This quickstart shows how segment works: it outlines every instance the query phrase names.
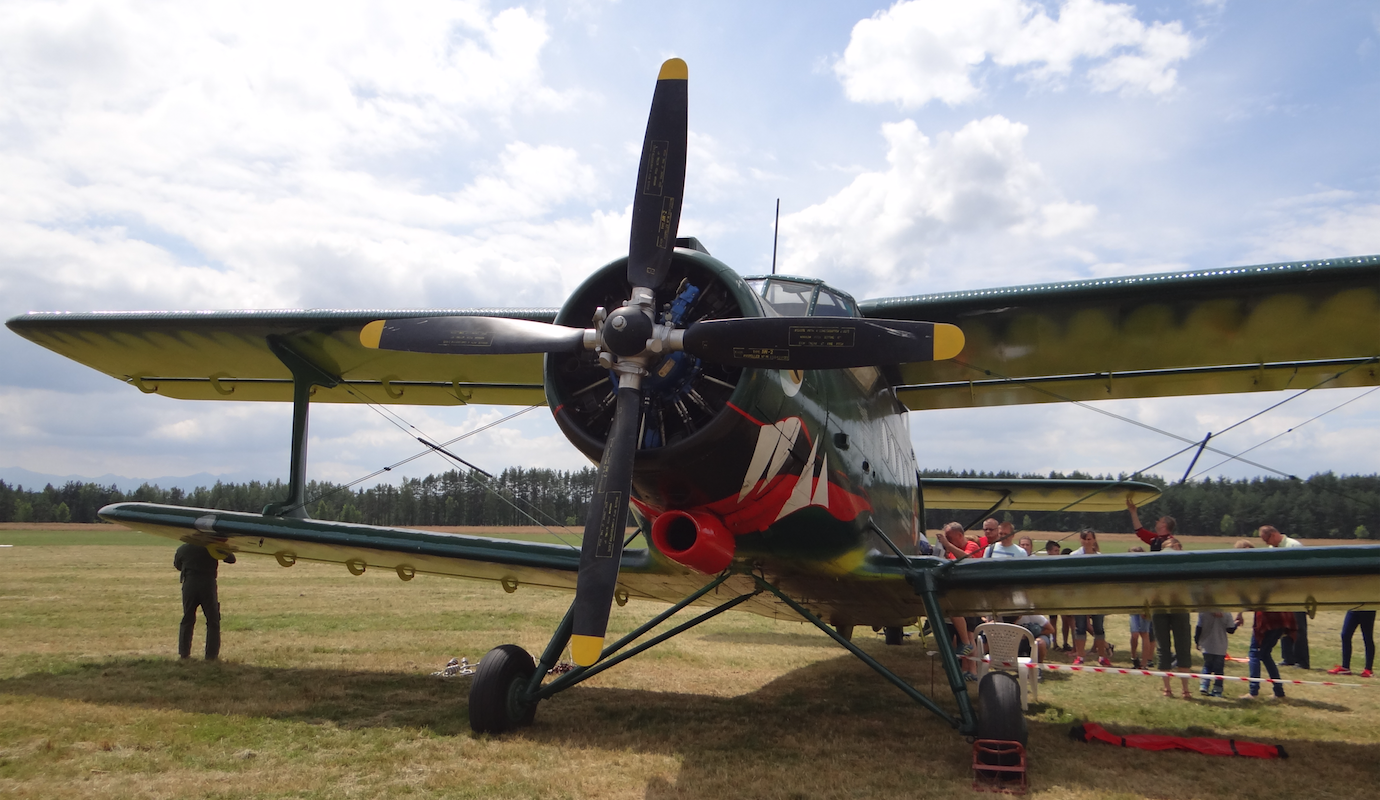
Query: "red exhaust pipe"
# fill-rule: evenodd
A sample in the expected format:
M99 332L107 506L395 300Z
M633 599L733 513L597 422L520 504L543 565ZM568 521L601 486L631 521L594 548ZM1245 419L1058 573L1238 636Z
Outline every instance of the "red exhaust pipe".
M675 510L662 513L653 522L651 534L652 542L658 550L673 560L702 573L717 574L727 568L732 561L735 549L734 537L718 517L708 513Z

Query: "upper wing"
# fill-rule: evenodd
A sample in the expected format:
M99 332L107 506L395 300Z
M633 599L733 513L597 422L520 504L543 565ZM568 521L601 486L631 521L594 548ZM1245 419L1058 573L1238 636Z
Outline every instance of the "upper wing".
M945 509L989 509L989 513L1001 509L1048 511L1106 512L1125 510L1128 494L1139 507L1160 497L1160 489L1152 484L1131 481L1036 479L920 478L922 496L926 507Z
M292 373L276 352L286 349L340 383L332 388L316 386L313 402L368 402L434 405L474 403L529 405L545 404L541 355L459 356L370 350L360 345L359 330L373 320L443 315L487 315L552 322L555 309L473 309L469 310L296 310L99 313L30 313L7 320L8 328L44 347L149 392L182 399L292 401Z
M1325 381L1328 388L1380 385L1380 255L1157 275L1112 278L865 301L860 306L865 316L953 323L964 331L965 349L954 360L902 365L898 396L910 409L943 408L1308 388Z

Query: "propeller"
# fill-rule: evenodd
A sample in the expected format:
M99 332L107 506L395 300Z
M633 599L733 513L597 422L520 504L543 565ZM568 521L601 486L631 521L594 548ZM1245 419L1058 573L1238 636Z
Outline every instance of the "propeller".
M960 329L950 324L913 321L806 317L763 317L695 321L683 330L654 326L646 315L626 306L608 317L603 334L605 348L621 356L631 357L653 348L659 351L683 351L705 360L736 367L789 369L837 369L950 359L961 351L965 340ZM599 331L517 319L471 316L447 316L370 322L361 332L361 342L367 347L389 350L467 355L576 352L598 346Z
M577 352L585 348L586 330L528 320L477 316L444 316L373 321L364 326L360 333L360 340L365 347L384 350L468 355L481 354L505 355L510 354Z
M835 369L948 359L962 351L964 334L957 327L941 323L826 317L758 317L694 321L683 330L656 323L656 290L666 281L674 249L683 198L687 144L688 69L681 59L670 59L661 66L646 129L633 205L627 269L630 298L612 312L597 311L591 330L524 320L477 316L445 316L374 321L364 326L359 339L366 348L461 355L598 352L600 364L617 375L616 405L585 525L572 621L571 652L576 665L590 666L601 658L611 605L616 589L643 409L642 379L653 360L675 350L729 366L783 369Z

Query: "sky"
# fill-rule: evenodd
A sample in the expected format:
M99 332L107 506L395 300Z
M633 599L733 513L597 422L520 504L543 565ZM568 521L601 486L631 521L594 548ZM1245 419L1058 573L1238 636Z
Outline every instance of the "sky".
M770 270L775 201L781 199L779 271L823 278L860 299L1049 281L1380 253L1380 10L1371 2L1200 1L1133 4L1012 0L861 2L350 2L11 2L0 22L0 316L33 310L557 306L589 272L625 253L638 152L658 65L674 55L690 64L690 133L686 199L680 229L744 275ZM288 405L173 401L140 392L0 331L0 465L56 475L286 477L291 414ZM1183 448L1182 442L1127 420L1196 440L1290 397L1275 393L911 413L918 462L935 468L1112 473L1137 471ZM1214 440L1227 454L1252 449L1250 465L1204 454L1205 477L1380 472L1380 393L1322 389L1302 395ZM372 409L313 406L309 476L348 482L417 452L416 442ZM586 463L541 408L458 443L458 454L492 472L512 465L576 469ZM512 407L398 408L403 420L440 441L502 419ZM432 455L388 474L388 481L450 468ZM1155 468L1176 479L1188 467L1188 454Z

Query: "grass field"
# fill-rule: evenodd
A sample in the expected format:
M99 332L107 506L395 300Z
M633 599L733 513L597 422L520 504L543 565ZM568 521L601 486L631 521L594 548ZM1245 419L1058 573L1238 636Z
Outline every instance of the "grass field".
M538 652L567 605L569 596L420 576L408 583L372 571L354 578L344 568L301 563L287 571L269 559L246 559L220 570L225 642L219 664L175 659L179 588L168 547L155 538L108 529L1 532L0 577L0 796L17 798L116 797L801 798L970 796L967 743L809 626L728 614L541 705L535 726L502 738L473 736L466 721L467 678L431 678L452 655L477 660L492 646L511 641ZM1291 687L1286 701L1240 699L1246 684L1229 684L1225 701L1163 699L1156 679L1050 674L1030 712L1033 796L1055 798L1354 798L1380 795L1380 680L1361 688ZM1138 751L1068 741L1067 730L1077 720L1094 720L1120 733L1153 731L1242 738L1284 744L1294 758L1266 761ZM943 679L914 638L898 648L859 633L865 649L950 706ZM1337 663L1340 615L1323 613L1310 626L1315 667ZM635 602L614 611L613 628L625 631L660 608ZM1126 663L1126 617L1108 618L1109 637ZM1248 639L1237 633L1231 653L1244 656ZM1321 679L1321 671L1285 670L1287 676Z

